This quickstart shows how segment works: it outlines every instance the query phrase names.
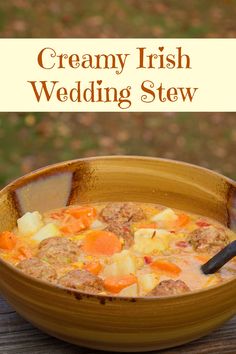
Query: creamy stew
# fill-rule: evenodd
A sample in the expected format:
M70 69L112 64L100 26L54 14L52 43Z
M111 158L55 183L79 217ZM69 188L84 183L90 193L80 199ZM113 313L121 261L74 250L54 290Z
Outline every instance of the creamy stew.
M36 211L27 213L17 220L17 227L13 230L0 232L0 257L10 263L29 276L68 288L92 294L135 297L142 296L160 296L179 295L218 284L236 275L236 259L232 260L214 275L204 275L199 268L216 253L236 238L234 233L214 220L159 205L128 202L112 202L89 205L76 205L52 211L42 214Z

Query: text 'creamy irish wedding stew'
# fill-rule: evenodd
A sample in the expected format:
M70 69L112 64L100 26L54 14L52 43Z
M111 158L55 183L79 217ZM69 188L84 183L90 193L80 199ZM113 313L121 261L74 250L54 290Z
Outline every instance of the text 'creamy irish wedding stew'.
M205 288L222 282L236 275L236 259L231 260L217 274L206 276L201 271L199 267L235 238L233 232L213 220L159 205L127 202L112 202L89 205L78 205L50 211L42 215L38 212L28 212L17 220L17 227L13 230L0 232L0 257L10 263L26 274L41 280L79 291L92 294L110 295L134 297L143 296L159 296L178 295Z

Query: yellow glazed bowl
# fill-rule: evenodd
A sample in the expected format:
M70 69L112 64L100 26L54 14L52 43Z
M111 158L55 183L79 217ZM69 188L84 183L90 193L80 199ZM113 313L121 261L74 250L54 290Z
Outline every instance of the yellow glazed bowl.
M119 298L90 295L68 290L39 281L25 275L0 259L0 292L19 314L39 328L52 335L72 343L93 348L116 351L144 351L160 349L179 345L193 340L207 334L233 316L236 311L236 279L202 291L197 291L181 296L158 298ZM23 213L36 210L43 212L50 209L81 202L122 201L152 202L158 203L211 217L234 229L236 220L236 183L218 174L199 167L180 162L143 157L114 156L75 160L47 167L27 175L10 184L0 192L0 231L12 228L15 224L17 218Z

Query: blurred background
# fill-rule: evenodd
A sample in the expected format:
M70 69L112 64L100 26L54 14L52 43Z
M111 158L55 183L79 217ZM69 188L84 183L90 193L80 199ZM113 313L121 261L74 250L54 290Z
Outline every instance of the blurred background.
M17 177L34 169L50 163L86 156L118 154L132 154L154 156L181 160L201 165L218 171L232 178L236 178L236 165L235 161L236 145L236 113L125 113L0 113L0 186ZM0 37L7 37L184 37L236 37L236 0L231 0L184 0L177 2L173 0L156 1L152 0L76 1L78 0L62 1L10 0L12 1L0 1Z

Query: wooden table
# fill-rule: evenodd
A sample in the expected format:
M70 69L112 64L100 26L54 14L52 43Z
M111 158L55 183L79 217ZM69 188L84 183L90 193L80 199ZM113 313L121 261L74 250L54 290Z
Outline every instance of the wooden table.
M0 354L26 354L24 353L37 354L58 354L91 354L102 353L102 352L75 346L56 339L41 332L23 319L0 297ZM220 329L208 336L199 340L184 346L167 350L153 352L151 353L172 354L204 354L221 354L225 353L236 354L236 316L231 320Z

